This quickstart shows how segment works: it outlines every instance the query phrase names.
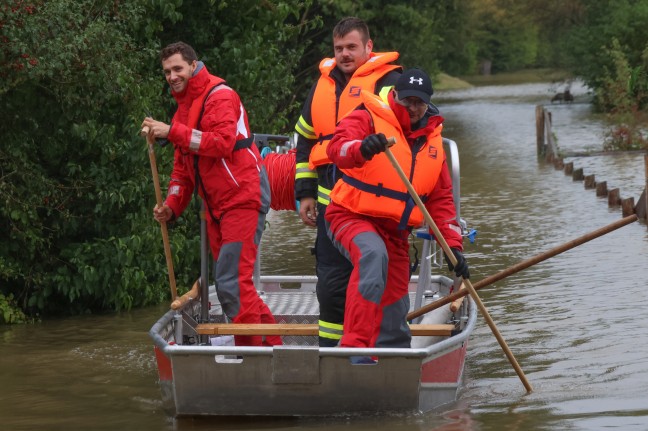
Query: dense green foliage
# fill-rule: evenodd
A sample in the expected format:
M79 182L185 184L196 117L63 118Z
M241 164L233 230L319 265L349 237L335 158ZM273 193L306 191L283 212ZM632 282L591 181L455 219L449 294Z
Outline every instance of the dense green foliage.
M575 75L580 76L596 92L595 102L600 109L608 113L615 126L611 129L606 143L611 148L635 149L642 148L648 149L648 133L646 129L645 111L648 107L648 0L597 0L587 2L576 24L567 35L568 65Z
M177 0L6 0L0 7L0 173L0 321L23 322L34 316L116 310L156 303L170 295L159 227L151 218L154 196L147 153L143 140L136 135L145 112L167 121L173 109L159 66L158 49L178 39L192 44L211 71L223 77L242 95L254 132L288 134L299 114L299 105L317 75L317 65L322 57L331 55L331 29L342 16L357 15L369 22L376 51L398 50L405 67L420 66L433 74L442 70L459 76L475 73L487 63L493 73L537 66L569 68L596 90L601 107L623 115L638 140L642 131L633 114L646 108L648 90L647 67L648 0L447 0L433 3L425 0L250 0L197 2ZM170 231L178 286L190 286L198 273L198 225L195 212L189 209ZM171 170L172 152L169 147L156 150L163 186Z

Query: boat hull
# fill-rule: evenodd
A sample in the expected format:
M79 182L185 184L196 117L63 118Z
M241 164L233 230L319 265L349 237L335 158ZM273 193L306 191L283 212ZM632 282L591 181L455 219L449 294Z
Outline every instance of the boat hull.
M168 311L151 329L150 334L154 341L164 407L171 416L228 415L310 416L386 412L425 412L455 400L462 377L468 340L476 319L474 303L466 299L457 318L457 333L450 337L415 337L412 348L381 348L363 349L341 348L318 348L316 337L302 336L284 337L284 346L262 347L214 346L194 340L193 344L187 343L191 327L182 321L200 306L196 303L189 304L184 311ZM301 281L299 288L286 292L277 290L280 283L265 280L265 299L280 323L317 323L317 312L307 305L312 302L314 283ZM351 364L350 357L360 355L378 358L376 364ZM438 292L446 294L453 282L440 276L435 282ZM424 316L422 323L433 323L450 315L449 311ZM183 345L175 344L181 326Z

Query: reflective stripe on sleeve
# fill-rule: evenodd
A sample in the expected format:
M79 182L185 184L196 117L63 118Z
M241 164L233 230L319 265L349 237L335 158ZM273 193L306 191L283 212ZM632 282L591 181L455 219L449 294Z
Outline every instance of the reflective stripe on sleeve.
M309 163L307 162L296 163L295 179L307 179L309 178L314 179L318 179L317 171L309 169Z
M353 141L344 142L346 143L342 144L340 151L340 156L345 157L346 157L349 149L350 148L359 142L362 142L359 140L351 140Z
M343 333L343 324L336 324L320 320L318 321L319 327L319 337L335 340L341 340Z
M198 152L199 150L202 137L202 133L200 130L194 129L193 128L190 141L189 146L190 151Z
M448 224L448 227L452 230L461 235L462 233L462 231L460 227L454 224Z
M317 195L318 199L317 198L318 202L324 205L329 205L331 200L330 199L330 194L331 190L324 187L320 185L318 185L318 191Z
M314 128L307 123L301 115L295 127L295 131L302 136L307 139L316 139L317 137L314 131Z

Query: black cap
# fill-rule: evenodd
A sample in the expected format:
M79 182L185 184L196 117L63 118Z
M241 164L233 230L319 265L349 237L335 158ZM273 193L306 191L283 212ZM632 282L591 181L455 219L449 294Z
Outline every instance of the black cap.
M431 80L427 74L422 70L417 68L413 68L405 71L399 78L395 86L399 99L403 99L414 96L421 99L427 103L430 102L433 91Z

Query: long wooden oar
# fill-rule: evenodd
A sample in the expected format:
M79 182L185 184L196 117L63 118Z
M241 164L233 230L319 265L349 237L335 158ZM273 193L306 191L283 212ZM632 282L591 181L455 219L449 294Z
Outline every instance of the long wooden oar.
M161 207L163 204L154 148L155 138L150 132L149 127L145 126L140 132L140 136L145 136L148 146L148 150L151 169L155 190L157 206ZM177 294L176 283L174 273L170 244L168 234L167 226L165 221L161 221L160 224L163 240L166 260L168 271L168 275L171 291L172 301L176 300Z
M428 226L433 230L436 239L451 262L455 267L457 264L457 260L423 203L395 158L389 147L386 147L386 154L395 169L422 213ZM490 315L472 285L469 279L463 279L467 290L477 305L481 313L513 367L527 391L529 394L533 390L524 373L507 344L501 335ZM389 138L392 144L395 142L395 138Z
M484 279L475 283L472 288L478 290L529 267L580 245L594 239L634 222L639 218L634 214L610 224L542 253L523 261ZM451 302L468 294L464 289L453 293L411 312L407 316L407 321L411 320Z

